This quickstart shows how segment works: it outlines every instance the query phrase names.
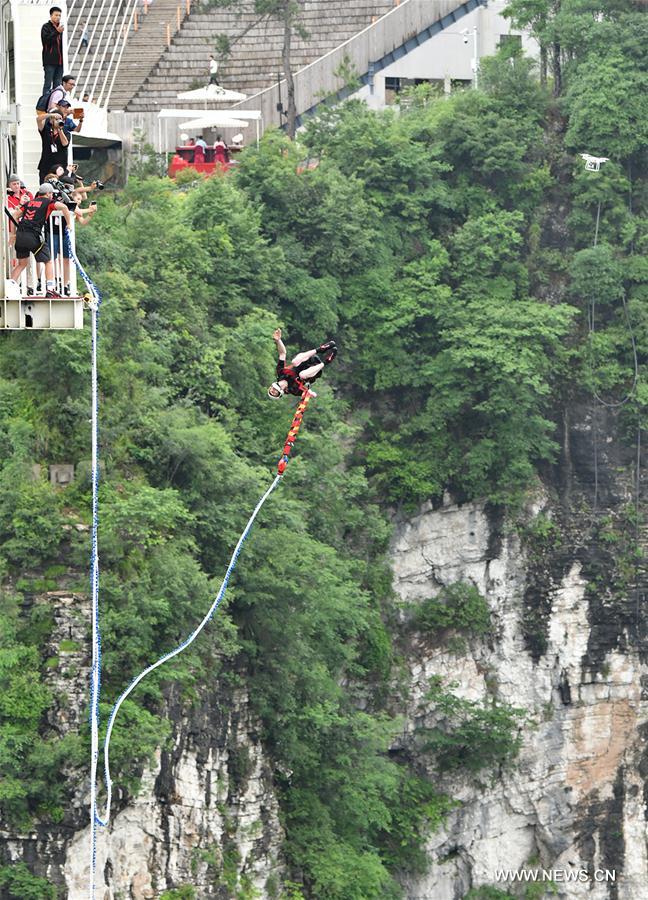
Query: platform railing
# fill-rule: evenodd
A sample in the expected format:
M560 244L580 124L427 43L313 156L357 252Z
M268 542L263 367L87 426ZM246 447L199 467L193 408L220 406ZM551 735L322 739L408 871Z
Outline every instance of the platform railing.
M66 258L65 220L60 212L55 212L49 217L45 231L45 240L49 247L54 271L54 290L62 296L78 297L76 268L71 259ZM34 256L30 254L28 265L17 281L18 291L21 297L44 297L46 292L45 264L36 262ZM6 278L16 282L13 273L17 260L14 247L16 229L12 222L5 215L2 239L8 251L5 256L7 264ZM69 231L72 247L75 247L74 219Z

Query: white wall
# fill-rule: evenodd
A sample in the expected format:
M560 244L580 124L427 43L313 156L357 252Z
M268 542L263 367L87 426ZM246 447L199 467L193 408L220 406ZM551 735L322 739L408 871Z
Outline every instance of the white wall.
M501 15L507 4L504 0L491 0L487 7L480 7L466 15L453 25L431 38L419 47L384 69L374 77L373 88L365 87L355 96L362 97L373 108L382 108L385 104L385 78L430 79L442 81L446 79L471 80L473 76L471 64L473 56L473 28L477 26L477 44L479 57L494 55L501 36L508 34L522 34L522 45L527 53L537 56L538 49L535 40L511 27L510 21ZM462 31L468 29L468 43L464 43Z
M41 27L49 18L49 9L53 4L61 7L63 11L62 21L67 25L66 4L64 0L53 3L48 0L34 0L30 2L20 0L12 5L12 15L14 23L16 95L17 102L20 106L20 123L17 130L16 161L17 171L31 190L38 188L38 163L40 159L42 147L40 135L36 123L35 104L42 93L43 81L42 52L40 34ZM67 47L64 39L64 60L67 60Z

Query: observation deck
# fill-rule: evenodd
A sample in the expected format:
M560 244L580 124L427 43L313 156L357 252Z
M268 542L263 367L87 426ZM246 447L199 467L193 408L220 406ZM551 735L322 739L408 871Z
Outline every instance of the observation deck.
M42 92L43 82L40 31L49 16L50 2L10 2L3 0L0 4L0 189L3 199L2 226L0 230L0 330L50 330L83 328L83 310L89 303L78 293L74 261L64 259L63 220L59 214L51 215L47 224L45 237L52 251L54 289L61 298L46 297L45 267L31 256L27 268L18 279L13 277L16 261L14 246L16 224L7 205L7 176L14 171L24 181L25 189L34 194L38 188L38 167L42 144L36 121L36 103ZM63 56L65 65L67 61L67 49L64 39ZM62 9L65 21L66 3L58 2ZM74 228L69 237L74 248Z

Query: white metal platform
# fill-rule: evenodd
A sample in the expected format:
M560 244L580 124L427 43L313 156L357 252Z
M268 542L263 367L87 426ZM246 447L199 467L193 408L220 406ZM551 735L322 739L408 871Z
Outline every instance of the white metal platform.
M59 299L50 299L42 297L28 297L20 299L0 299L0 330L57 329L55 330L79 329L83 328L83 311L87 302L81 297L75 297Z

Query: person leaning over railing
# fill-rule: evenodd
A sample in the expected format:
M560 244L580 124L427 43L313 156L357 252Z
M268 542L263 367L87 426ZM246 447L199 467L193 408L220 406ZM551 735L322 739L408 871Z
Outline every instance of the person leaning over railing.
M70 296L71 292L70 271L70 253L69 244L65 236L67 232L67 225L63 222L63 246L61 247L58 223L54 222L52 233L51 253L53 258L63 258L63 296ZM70 190L67 195L75 206L74 209L69 209L76 225L87 226L98 209L96 201L91 202L86 209L80 209L83 199L82 192L74 190L74 181L68 176L63 176L60 183Z
M35 197L16 211L14 216L18 221L15 246L18 263L12 274L17 281L28 264L30 255L33 254L36 262L45 264L46 298L60 299L60 295L54 291L54 269L49 248L43 236L43 230L48 224L50 216L55 212L59 212L63 217L67 225L71 224L71 213L65 204L53 198L54 190L51 184L41 184Z
M83 177L78 174L78 164L72 164L67 167L68 176L71 180L72 188L81 195L82 200L86 200L89 192L97 190L103 190L105 186L101 181L94 180L89 184L85 186Z

